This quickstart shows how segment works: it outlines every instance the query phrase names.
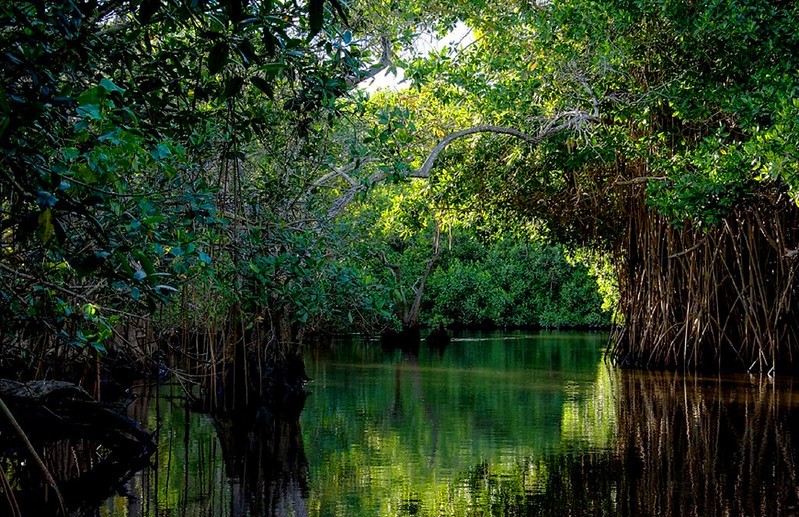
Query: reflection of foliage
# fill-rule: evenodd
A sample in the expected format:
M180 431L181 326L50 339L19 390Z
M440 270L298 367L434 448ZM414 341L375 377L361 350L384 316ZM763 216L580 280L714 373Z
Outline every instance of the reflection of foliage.
M178 386L163 386L159 390L144 394L141 402L134 407L134 416L142 418L150 429L158 429L158 451L151 468L138 473L129 484L130 495L111 498L99 513L104 517L123 516L155 517L165 515L216 517L246 515L305 515L303 496L306 491L307 466L302 448L301 433L295 417L274 417L264 408L254 414L242 412L239 419L217 419L189 410L182 397L183 393Z
M502 515L505 510L514 508L527 491L541 491L547 484L548 465L541 459L575 443L563 443L563 409L567 400L589 408L602 388L595 387L595 368L601 356L602 336L573 336L509 334L510 340L491 338L455 342L440 356L423 349L420 357L384 356L367 345L337 346L334 361L317 361L318 370L308 372L317 380L303 416L304 437L311 470L311 504L317 515L407 515L416 510L421 515ZM566 395L562 390L566 383L575 389ZM352 368L358 371L357 381L352 376ZM606 419L601 425L613 427ZM595 436L607 435L602 429Z
M316 380L301 423L309 470L308 491L301 494L310 516L327 516L630 515L786 515L797 504L796 459L792 446L797 443L795 382L788 380L762 380L750 377L705 378L615 371L600 363L601 337L555 334L520 340L522 334L508 334L503 342L488 335L457 341L441 355L423 349L416 360L361 343L339 343L329 350L318 350L312 373ZM100 515L228 515L245 507L233 505L231 489L250 484L257 493L239 491L237 502L250 505L261 494L273 494L276 501L297 495L295 473L272 461L280 478L267 488L257 456L221 457L219 440L209 419L191 413L187 421L183 408L161 398L161 453L158 471L138 475L130 486L136 497L112 500ZM243 449L269 448L276 434L250 431ZM283 436L289 444L301 441L296 425ZM155 401L150 399L148 423L155 426ZM230 460L251 464L244 470L231 469ZM237 471L253 477L244 482ZM142 406L133 415L142 418ZM186 460L187 449L194 459Z
M607 448L611 445L616 434L617 422L617 412L621 409L616 406L614 394L614 386L611 367L605 363L600 363L597 367L597 375L587 399L578 389L567 385L564 389L567 395L563 408L563 415L561 425L564 441L576 443L575 447L590 447L598 450Z
M496 342L458 341L439 358L422 353L417 363L395 356L385 357L367 347L336 350L336 362L323 361L317 374L321 385L310 399L304 428L311 469L312 515L435 515L456 516L479 515L780 515L796 504L795 457L792 447L798 438L793 424L798 409L789 386L763 384L755 380L685 378L678 375L617 372L600 363L599 350L580 356L566 353L583 348L570 339L554 337L517 346L499 347ZM345 376L354 368L363 373L363 384ZM524 386L530 390L527 401L513 396ZM561 393L553 399L546 396L553 383ZM558 433L548 435L549 425Z

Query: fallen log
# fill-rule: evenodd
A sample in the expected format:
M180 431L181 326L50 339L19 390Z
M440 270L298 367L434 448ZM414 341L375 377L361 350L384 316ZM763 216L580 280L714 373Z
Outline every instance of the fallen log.
M43 442L75 438L97 441L112 449L123 448L131 452L138 449L150 449L155 446L150 434L142 430L136 422L118 411L116 407L98 402L81 387L65 381L34 381L23 383L0 378L0 397L4 400L22 428L33 442ZM0 422L0 431L5 430L6 422ZM4 431L0 436L11 436Z

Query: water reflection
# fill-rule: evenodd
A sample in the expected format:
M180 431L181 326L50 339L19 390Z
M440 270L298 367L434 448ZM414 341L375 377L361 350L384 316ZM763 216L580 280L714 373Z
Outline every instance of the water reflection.
M157 434L158 449L152 459L151 466L137 473L118 495L109 499L98 510L99 516L157 516L166 515L200 517L222 515L228 515L232 497L229 478L224 466L222 447L214 421L206 415L190 411L183 397L183 393L179 385L145 386L138 390L138 400L131 406L132 417L142 422L143 426Z
M560 450L565 442L596 451L609 449L615 423L607 367L601 366L605 379L602 394L596 383L604 339L602 335L513 335L501 340L495 334L474 339L454 339L442 353L422 348L419 355L397 352L392 355L377 354L367 344L336 348L314 358L310 376L316 378L302 420L311 471L310 507L317 512L311 515L458 515L464 512L501 515L511 507L496 506L504 494L524 507L527 494L540 493L546 485L548 466L541 458ZM588 432L574 424L589 403L597 420ZM572 408L567 439L563 439L564 405Z
M149 399L145 421L161 428L157 468L136 475L127 496L113 499L102 508L102 515L444 516L525 515L796 515L799 496L796 447L799 442L799 393L791 380L748 377L711 378L615 370L602 362L604 335L511 335L512 340L493 333L474 340L456 337L443 351L421 347L418 353L387 351L368 343L348 342L309 351L310 394L299 418L273 415L262 409L238 421L216 421L187 411L178 401L160 396Z
M791 381L740 377L708 378L614 370L601 361L601 343L590 336L556 335L548 336L517 336L512 340L483 337L478 340L455 339L440 357L434 353L377 355L365 345L336 349L314 359L316 381L303 421L311 474L310 507L315 515L794 515L797 501L796 440L797 396Z
M232 497L229 516L266 515L279 517L288 516L303 516L308 514L306 506L308 465L304 453L302 438L297 415L272 415L264 408L253 415L247 415L243 419L222 421L219 427L219 435L222 442L226 471L231 481Z
M132 474L146 465L146 458L131 456L110 451L98 442L78 439L67 439L36 445L47 469L56 481L63 496L64 507L72 516L95 515L98 506L104 499L115 493L120 484L130 479ZM44 483L40 468L32 462L27 452L22 449L10 448L4 450L0 462L2 482L0 490L0 515L61 515L61 505L54 491Z
M297 413L274 415L265 409L239 414L234 418L216 418L190 411L178 385L168 385L143 391L134 411L150 429L158 429L158 449L152 467L137 474L119 496L108 499L99 510L100 516L190 516L194 517L229 516L307 516L307 467Z
M619 373L619 436L615 451L624 466L619 489L624 495L625 513L634 514L655 508L672 515L791 515L796 514L799 486L797 479L797 446L799 442L797 423L797 392L791 379L772 380L756 377L704 378L667 374Z

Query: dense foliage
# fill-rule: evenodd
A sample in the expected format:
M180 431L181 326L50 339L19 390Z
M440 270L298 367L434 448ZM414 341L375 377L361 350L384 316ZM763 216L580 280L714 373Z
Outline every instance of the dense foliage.
M773 369L799 345L799 332L792 320L799 237L795 226L797 190L799 8L786 2L610 0L496 4L444 0L391 4L370 0L253 1L91 0L72 2L30 0L0 5L0 148L0 312L4 353L40 374L66 356L123 353L149 357L172 334L166 354L175 361L203 357L204 373L295 357L308 331L353 328L375 333L387 328L432 323L563 326L607 323L596 288L613 290L606 267L612 259L625 329L619 336L618 360L638 365L695 366L723 363L739 368ZM412 88L371 96L358 86L379 72L403 68ZM456 27L468 27L469 36L428 53L420 50L419 35L444 35ZM563 249L585 259L590 271L565 259Z
M648 367L735 369L795 372L799 330L792 315L796 308L797 190L794 149L799 139L795 125L797 88L797 5L781 2L573 1L543 4L507 3L495 9L482 9L476 5L442 1L437 6L474 29L474 44L411 62L409 76L446 96L456 84L459 93L450 104L467 102L479 124L521 128L531 135L548 135L537 145L489 133L465 140L441 156L441 165L464 164L452 168L454 195L491 214L502 215L508 210L545 223L549 236L612 253L620 291L620 309L626 324L616 338L616 359L625 364Z
M456 246L430 278L429 291L429 307L424 318L432 324L439 322L458 325L527 326L547 328L598 327L610 325L610 314L602 309L603 300L598 290L597 279L591 276L586 265L568 262L561 247L503 239L485 246L472 238Z
M324 131L324 117L335 112L334 101L360 76L361 54L349 31L337 27L347 16L338 0L301 5L291 2L110 2L16 2L3 4L0 13L3 75L0 96L3 159L2 194L2 306L4 339L24 349L39 342L42 354L62 343L103 350L122 320L135 323L139 316L151 314L181 290L182 302L165 317L189 319L188 324L226 319L231 307L245 304L250 322L264 306L280 311L290 302L304 310L292 317L303 322L323 310L311 285L319 276L338 277L323 261L319 233L310 226L290 226L304 212L301 203L313 172L320 167L318 131ZM288 273L297 292L280 292Z

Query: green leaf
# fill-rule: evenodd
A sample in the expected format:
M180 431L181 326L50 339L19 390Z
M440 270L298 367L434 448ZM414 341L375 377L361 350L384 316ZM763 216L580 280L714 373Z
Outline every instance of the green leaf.
M102 87L96 86L85 91L78 96L77 100L78 106L93 105L98 105L102 99L104 95L105 91Z
M154 159L159 160L163 160L171 156L171 151L168 145L164 143L159 143L156 147L151 153Z
M49 208L54 206L59 200L50 192L42 190L37 191L37 204L42 208Z
M133 270L127 257L122 253L118 250L114 250L114 255L118 263L121 270L126 274L131 275L133 274Z
M288 66L284 63L277 62L273 63L267 63L262 66L261 69L264 73L267 79L270 79L276 77L280 71L284 70Z
M208 69L210 74L215 74L222 70L227 61L229 50L228 44L224 41L217 42L209 53L208 62Z
M105 89L106 92L117 92L124 95L125 90L117 85L107 78L103 78L99 83L101 87Z
M255 86L264 93L271 99L275 98L274 97L274 90L271 83L260 77L256 76L250 78L253 85Z
M246 68L252 63L258 58L257 54L251 43L248 39L242 40L237 47Z
M264 28L262 41L267 55L272 56L275 54L275 50L277 43L275 36L270 32L268 28Z
M38 223L37 234L42 243L45 244L52 238L55 232L55 228L53 224L52 212L50 208L48 208L41 212L37 219Z
M156 271L153 264L152 260L144 253L140 251L134 251L134 255L139 261L142 269L146 272L148 276L152 276L156 274Z
M243 85L244 81L243 77L237 76L233 76L226 81L224 90L223 94L223 98L228 99L236 96L240 91Z
M101 120L102 116L100 108L98 105L82 105L77 108L77 112L79 116L86 119L97 120Z
M323 27L324 19L324 0L309 0L308 7L310 32L309 39L316 35Z

